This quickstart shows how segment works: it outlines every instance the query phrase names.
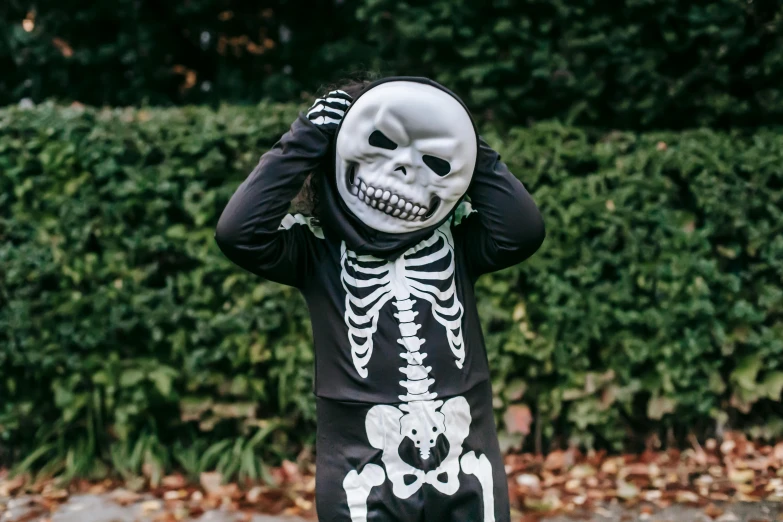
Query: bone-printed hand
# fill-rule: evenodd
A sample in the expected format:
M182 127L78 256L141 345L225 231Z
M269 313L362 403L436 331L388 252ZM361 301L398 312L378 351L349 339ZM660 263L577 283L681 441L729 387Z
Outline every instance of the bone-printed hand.
M328 93L322 98L318 98L310 108L307 113L307 117L313 124L317 125L326 130L332 130L336 129L343 117L346 111L351 104L352 100L351 96L340 90L336 90Z

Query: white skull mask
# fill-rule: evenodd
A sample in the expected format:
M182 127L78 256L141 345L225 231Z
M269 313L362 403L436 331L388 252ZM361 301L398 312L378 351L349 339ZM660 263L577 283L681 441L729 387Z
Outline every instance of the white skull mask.
M477 151L477 137L469 114L460 102L447 92L429 84L401 80L382 83L372 88L357 99L346 115L338 133L336 144L336 170L338 191L350 211L367 226L382 232L396 234L416 231L437 224L450 213L469 186L476 163Z

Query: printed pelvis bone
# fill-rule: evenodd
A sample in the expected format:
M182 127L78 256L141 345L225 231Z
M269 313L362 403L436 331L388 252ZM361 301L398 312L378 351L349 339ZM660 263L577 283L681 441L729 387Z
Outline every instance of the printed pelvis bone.
M445 494L452 495L459 489L459 458L462 452L464 439L468 436L471 419L467 401L462 397L455 397L444 402L434 400L432 404L423 406L416 413L427 411L431 413L439 406L445 422L443 434L449 443L449 452L436 469L425 472L405 462L399 455L399 447L408 435L403 428L403 411L392 406L381 405L373 407L368 413L365 422L368 439L373 447L382 451L382 460L395 497L405 499L417 492L426 482ZM434 423L425 419L415 422L424 429ZM438 480L438 476L445 473L446 477L444 481ZM437 436L425 435L434 441Z
M406 378L399 382L406 392L398 397L404 403L399 406L379 405L370 409L365 420L366 436L373 447L382 451L381 458L394 495L406 500L427 483L445 495L452 495L459 490L460 455L469 432L471 417L469 405L464 397L457 396L445 401L435 399L438 394L429 390L435 381L430 375L432 368L423 364L427 354L421 349L426 340L418 337L419 324L415 323L414 296L430 301L433 315L444 327L447 341L460 369L465 357L461 328L462 306L457 298L454 281L454 257L452 237L448 226L443 226L429 239L412 248L397 260L387 262L368 256L359 256L343 248L342 282L346 290L346 319L355 367L362 377L367 377L366 366L372 353L372 338L381 308L390 301L397 310L394 314L402 334L398 342L404 349L400 355L407 364L399 369ZM343 483L348 499L352 522L365 522L367 515L367 499L372 488L385 482L383 469L375 464L367 464L361 473L354 470L347 475ZM485 522L494 522L493 483L490 463L485 456L477 458L472 451L462 456L463 472L474 475L480 480ZM435 469L426 472L407 463L400 457L399 449L405 438L409 438L418 450L422 460L428 460L440 434L448 440L448 453ZM440 291L438 286L423 284L421 280L437 280L446 283L447 289ZM443 264L450 255L446 270L433 270L432 265ZM369 294L363 298L358 297L360 288ZM367 310L363 315L357 310Z
M396 234L422 229L440 222L448 215L468 188L476 163L478 146L476 133L469 114L456 98L435 86L411 81L388 81L372 88L357 99L346 115L336 137L336 176L338 191L351 213L368 226L382 232Z
M423 461L429 459L431 451L439 435L445 433L445 414L436 410L444 403L441 401L422 401L406 403L400 406L400 410L406 412L400 419L400 432L414 442Z

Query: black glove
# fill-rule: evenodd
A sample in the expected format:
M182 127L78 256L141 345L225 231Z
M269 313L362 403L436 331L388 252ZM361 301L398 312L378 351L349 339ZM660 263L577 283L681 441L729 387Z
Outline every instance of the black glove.
M307 118L314 124L319 126L325 130L333 131L338 127L346 111L351 105L352 99L348 94L340 90L336 90L330 92L322 98L316 100L307 113Z

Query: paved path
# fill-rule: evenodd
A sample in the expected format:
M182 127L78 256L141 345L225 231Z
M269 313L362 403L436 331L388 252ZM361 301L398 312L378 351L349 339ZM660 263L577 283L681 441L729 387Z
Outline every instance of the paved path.
M643 514L639 508L633 509L624 509L618 505L608 506L599 509L584 517L571 517L561 516L545 519L548 522L616 522L744 522L783 522L783 503L763 502L761 503L743 503L729 504L719 506L726 511L722 515L715 518L711 518L705 514L703 509L679 505L675 505L663 510L659 510L651 514Z
M109 495L74 495L53 514L36 514L35 506L31 503L29 498L22 497L4 502L6 506L5 513L0 514L0 522L151 522L160 514L159 510L154 509L155 504L145 500L123 507L111 499ZM241 518L237 514L220 510L213 510L205 513L196 520L200 522L239 522ZM314 522L295 517L278 517L262 515L254 515L249 522Z
M152 522L160 512L154 509L155 504L143 501L127 506L121 506L113 501L108 495L101 496L91 495L73 495L56 513L49 515L37 515L28 499L24 498L0 500L0 506L5 504L5 513L0 508L0 522L106 522ZM719 517L712 519L705 514L702 509L679 506L675 506L650 514L642 514L639 509L624 509L617 505L601 508L588 514L577 514L573 517L560 516L546 519L547 522L632 522L640 521L651 522L783 522L783 503L764 503L731 504L723 506L725 513ZM220 510L208 511L196 520L200 522L239 522L239 518L236 514ZM251 522L313 522L294 517L280 517L256 515L251 518Z

